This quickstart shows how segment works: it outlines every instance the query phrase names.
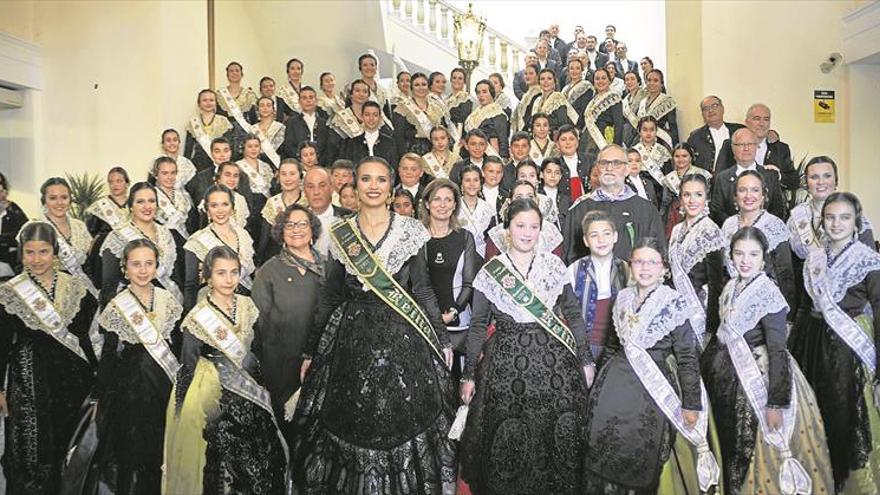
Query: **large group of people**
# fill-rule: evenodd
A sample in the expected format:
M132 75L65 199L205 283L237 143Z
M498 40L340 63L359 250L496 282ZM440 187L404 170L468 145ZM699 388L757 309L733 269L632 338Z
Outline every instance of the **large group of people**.
M229 62L225 86L198 91L195 114L182 133L170 128L158 134L159 153L144 181L134 181L123 166L107 171L107 194L74 219L71 186L63 177L48 178L40 189L41 213L30 218L9 198L9 183L0 175L0 378L0 413L6 416L2 465L9 493L475 494L810 493L873 493L880 489L877 353L874 331L880 324L880 255L858 197L838 190L839 168L830 156L815 156L798 170L762 102L749 106L742 124L727 122L721 97L709 95L699 103L705 125L688 134L678 131L675 102L649 57L633 61L611 25L602 44L578 26L570 44L553 24L541 36L509 89L499 73L468 86L462 68L443 73L399 72L389 89L380 84L377 57L368 53L356 60L361 76L339 92L333 73L321 73L317 87L304 85L305 65L296 57L287 62L285 82L262 77L257 92L246 86L242 64Z

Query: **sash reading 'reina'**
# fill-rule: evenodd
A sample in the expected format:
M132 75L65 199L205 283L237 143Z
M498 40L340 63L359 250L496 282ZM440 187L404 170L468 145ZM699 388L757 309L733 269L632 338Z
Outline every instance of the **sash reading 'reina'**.
M415 329L442 361L444 360L438 338L429 320L420 307L412 298L382 266L360 236L352 218L348 218L335 224L331 228L331 237L343 257L342 261L356 272L359 279L383 301L407 321Z
M533 316L539 325L568 349L573 355L577 356L576 343L570 330L540 298L536 296L524 280L500 261L497 256L486 263L483 268L494 282L504 289L507 294L523 309Z

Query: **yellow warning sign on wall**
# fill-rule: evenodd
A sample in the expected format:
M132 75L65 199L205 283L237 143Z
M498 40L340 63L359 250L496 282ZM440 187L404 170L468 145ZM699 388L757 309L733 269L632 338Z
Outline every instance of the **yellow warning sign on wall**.
M834 123L836 114L835 109L835 91L831 90L814 90L814 103L813 107L814 111L814 123Z

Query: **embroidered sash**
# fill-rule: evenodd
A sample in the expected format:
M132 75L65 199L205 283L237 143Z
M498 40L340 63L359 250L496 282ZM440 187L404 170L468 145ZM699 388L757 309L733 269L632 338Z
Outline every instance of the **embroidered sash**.
M254 193L262 194L268 198L270 193L271 184L262 173L259 166L261 162L258 160L257 168L255 168L248 163L244 158L236 162L236 163L247 176L248 176L252 190Z
M559 153L554 142L549 137L547 143L543 149L541 148L536 139L532 138L530 142L529 156L534 162L540 166L544 159L559 156Z
M584 112L584 117L585 129L593 140L600 151L608 144L603 134L598 127L596 121L603 113L621 101L620 94L609 91L603 94L596 95L587 105Z
M261 150L273 164L277 168L280 166L281 158L276 149L272 145L271 140L267 134L263 132L258 124L254 124L250 129L260 140L261 146Z
M527 282L514 271L509 269L498 257L493 257L481 269L488 274L490 279L500 287L517 303L519 307L533 317L538 324L549 334L563 345L572 355L577 356L577 346L572 332L546 304L532 291Z
M197 172L195 165L186 157L181 154L175 156L165 155L174 160L177 166L177 176L175 184L175 189L183 189L190 180L194 177Z
M447 151L447 158L442 164L433 152L429 152L421 156L423 157L428 167L428 172L436 178L448 178L448 171L452 169L452 164L449 163L450 158L454 158L453 154Z
M718 339L726 345L740 383L758 421L766 442L779 451L783 460L780 467L779 482L783 495L790 495L811 493L812 481L803 467L792 455L789 449L789 443L795 428L797 409L797 387L792 382L790 406L782 410L783 424L780 430L771 429L765 415L768 398L768 378L763 376L756 360L744 337L745 333L753 329L764 315L780 311L788 307L784 299L771 280L764 273L758 273L759 279L749 283L738 297L734 297L736 280L730 280L724 290L721 297L722 324L718 332ZM794 364L790 362L792 369Z
M81 257L77 255L77 249L67 241L51 221L50 223L59 235L56 236L58 247L58 258L66 271L75 276L84 282L89 293L97 298L99 292L82 268L82 264ZM71 223L71 229L73 229L72 221Z
M666 147L659 143L655 143L649 150L643 143L639 142L633 147L641 153L643 169L647 171L658 184L663 184L664 175L662 171L663 164L672 159L671 155Z
M589 91L594 91L594 87L590 82L583 80L566 85L561 92L572 105L582 96Z
M299 96L298 93L289 82L285 86L284 84L278 89L277 93L291 110L297 113L301 113L302 111L298 100Z
M824 249L817 247L809 247L803 273L806 289L814 304L822 312L823 318L833 332L844 341L859 358L873 376L876 371L876 348L871 338L854 319L841 309L837 302L844 297L848 288L843 282L860 282L868 272L880 270L880 259L874 251L864 246L857 239L842 252L832 266L828 267L828 258ZM850 272L844 281L830 273L841 269Z
M362 135L364 132L362 125L355 116L350 107L348 107L336 113L328 124L331 127L343 138L353 138Z
M673 97L665 93L661 93L654 99L649 108L648 98L646 97L640 102L638 114L639 118L650 115L655 118L658 122L676 108L676 103ZM657 136L670 146L674 144L668 132L659 125L656 130Z
M637 112L641 102L644 98L644 91L641 87L632 97L628 96L622 99L622 109L623 115L635 130L638 126L639 117Z
M203 262L205 257L210 250L216 247L227 245L209 226L194 233L188 240L183 248L196 255L199 260ZM247 233L241 227L234 229L238 236L239 249L234 249L239 256L240 262L240 284L249 290L253 288L253 281L251 276L255 270L251 253L244 248L250 239L244 237Z
M174 263L165 263L165 256L162 256L162 260L157 269L156 278L164 288L172 294L179 302L183 302L183 295L177 285L171 278ZM123 248L127 243L137 239L146 238L137 228L129 224L113 231L122 239ZM166 247L159 245L160 251L163 249L174 249L174 245ZM121 253L117 256L121 258Z
M407 121L414 125L416 129L416 137L421 138L426 138L430 139L430 133L435 125L429 117L428 112L421 110L412 98L407 97L400 100L397 111L396 112L407 118ZM432 101L428 98L428 110L431 110ZM441 112L438 121L442 118L442 110Z
M200 117L193 117L190 121L190 125L193 132L193 135L204 151L209 156L211 156L211 146L212 138L209 136L201 122Z
M623 341L625 354L630 365L652 399L665 416L686 439L697 448L698 455L697 472L701 491L706 492L711 486L719 484L720 468L707 443L708 414L707 409L709 402L707 392L700 379L700 396L704 410L698 412L698 421L692 428L685 423L682 413L682 401L671 384L646 349L649 349L679 324L674 318L665 322L655 320L662 311L667 308L671 311L687 311L686 308L674 306L674 300L677 296L673 290L665 287L659 287L656 294L649 297L639 312L634 314L631 310L637 293L635 289L630 288L620 292L614 308L614 324ZM656 332L648 331L651 326L662 327Z
M189 235L186 228L187 215L176 207L178 206L175 203L162 188L157 187L158 205L160 213L161 221L167 228L178 231L185 239ZM177 190L174 194L187 194L181 190Z
M147 316L142 307L132 293L126 290L122 292L113 299L111 303L125 320L138 337L141 343L155 361L162 369L168 377L172 384L176 382L176 375L180 365L174 356L168 343Z
M358 233L358 229L353 218L347 218L336 222L331 228L331 238L337 247L343 261L374 294L407 321L419 334L440 359L444 360L438 337L428 318L422 309L385 269Z
M819 240L813 224L813 216L812 209L809 199L806 203L802 203L791 209L788 225L792 233L790 240L792 250L800 259L807 259L808 249L819 246Z
M31 314L30 316L38 321L39 329L50 336L63 346L88 363L88 359L80 344L78 337L69 332L53 303L31 278L24 273L7 282L13 293L24 305Z
M119 207L113 200L106 196L97 200L89 206L86 212L87 213L96 217L107 223L111 229L115 229L127 220L124 210Z
M232 96L228 89L226 87L219 89L218 93L225 102L229 111L229 112L243 130L247 131L251 126L244 116L242 111L236 100ZM244 88L242 91L246 91Z
M528 112L538 96L541 95L541 89L537 86L533 86L525 93L514 111L513 117L511 119L514 131L522 131L525 125L525 118L526 112Z
M469 114L464 123L464 130L467 132L480 127L484 121L504 114L503 110L497 103L493 102L483 106L479 106ZM486 154L490 156L500 157L499 153L491 143L487 141L487 147ZM499 140L503 139L501 136L497 136Z
M577 112L571 105L566 97L559 92L555 91L545 99L540 93L534 104L532 115L542 112L549 115L559 108L564 106L566 109L566 114L572 125L576 125L579 119Z

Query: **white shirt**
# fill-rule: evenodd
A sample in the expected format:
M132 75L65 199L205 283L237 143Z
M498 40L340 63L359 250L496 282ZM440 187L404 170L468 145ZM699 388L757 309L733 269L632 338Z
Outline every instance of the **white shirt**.
M758 145L756 153L756 162L761 165L764 165L764 161L767 151L768 147L766 137Z
M472 165L474 165L482 169L483 163L483 159L480 159L479 161L472 159L474 158L469 158Z
M611 289L611 267L612 257L610 256L605 261L590 257L596 274L597 298L599 300L610 298L612 294Z
M329 252L329 231L331 226L335 219L334 213L332 204L328 206L324 212L320 214L315 214L320 221L322 226L322 231L314 246L317 251L325 257Z
M578 170L578 159L577 154L573 156L564 156L563 159L567 166L569 171L569 177L579 177Z
M644 199L648 199L644 185L641 179L638 175L630 176L630 181L634 188L638 196L642 197Z
M544 195L551 200L555 204L557 200L558 187L552 187L544 185Z
M310 141L315 141L314 136L314 131L316 119L315 113L310 114L303 112L302 116L308 128L310 137L309 138Z
M401 188L405 190L406 190L412 194L413 198L416 198L419 191L419 185L418 183L412 186L407 186L401 183ZM418 205L412 205L416 208L418 208Z
M374 147L379 137L379 129L373 131L365 130L364 135L365 140L368 147L369 155L372 156L374 155Z
M499 189L498 186L491 187L484 185L483 188L483 194L486 202L492 209L494 212L496 209L497 201L499 193Z
M716 129L710 126L709 127L710 134L713 140L715 151L713 163L717 163L717 159L719 155L719 152L725 140L730 139L730 135L729 130L726 125L722 123L720 127Z
M754 171L757 170L757 165L754 163L747 167L743 167L739 164L736 165L736 178L744 172L750 170Z

